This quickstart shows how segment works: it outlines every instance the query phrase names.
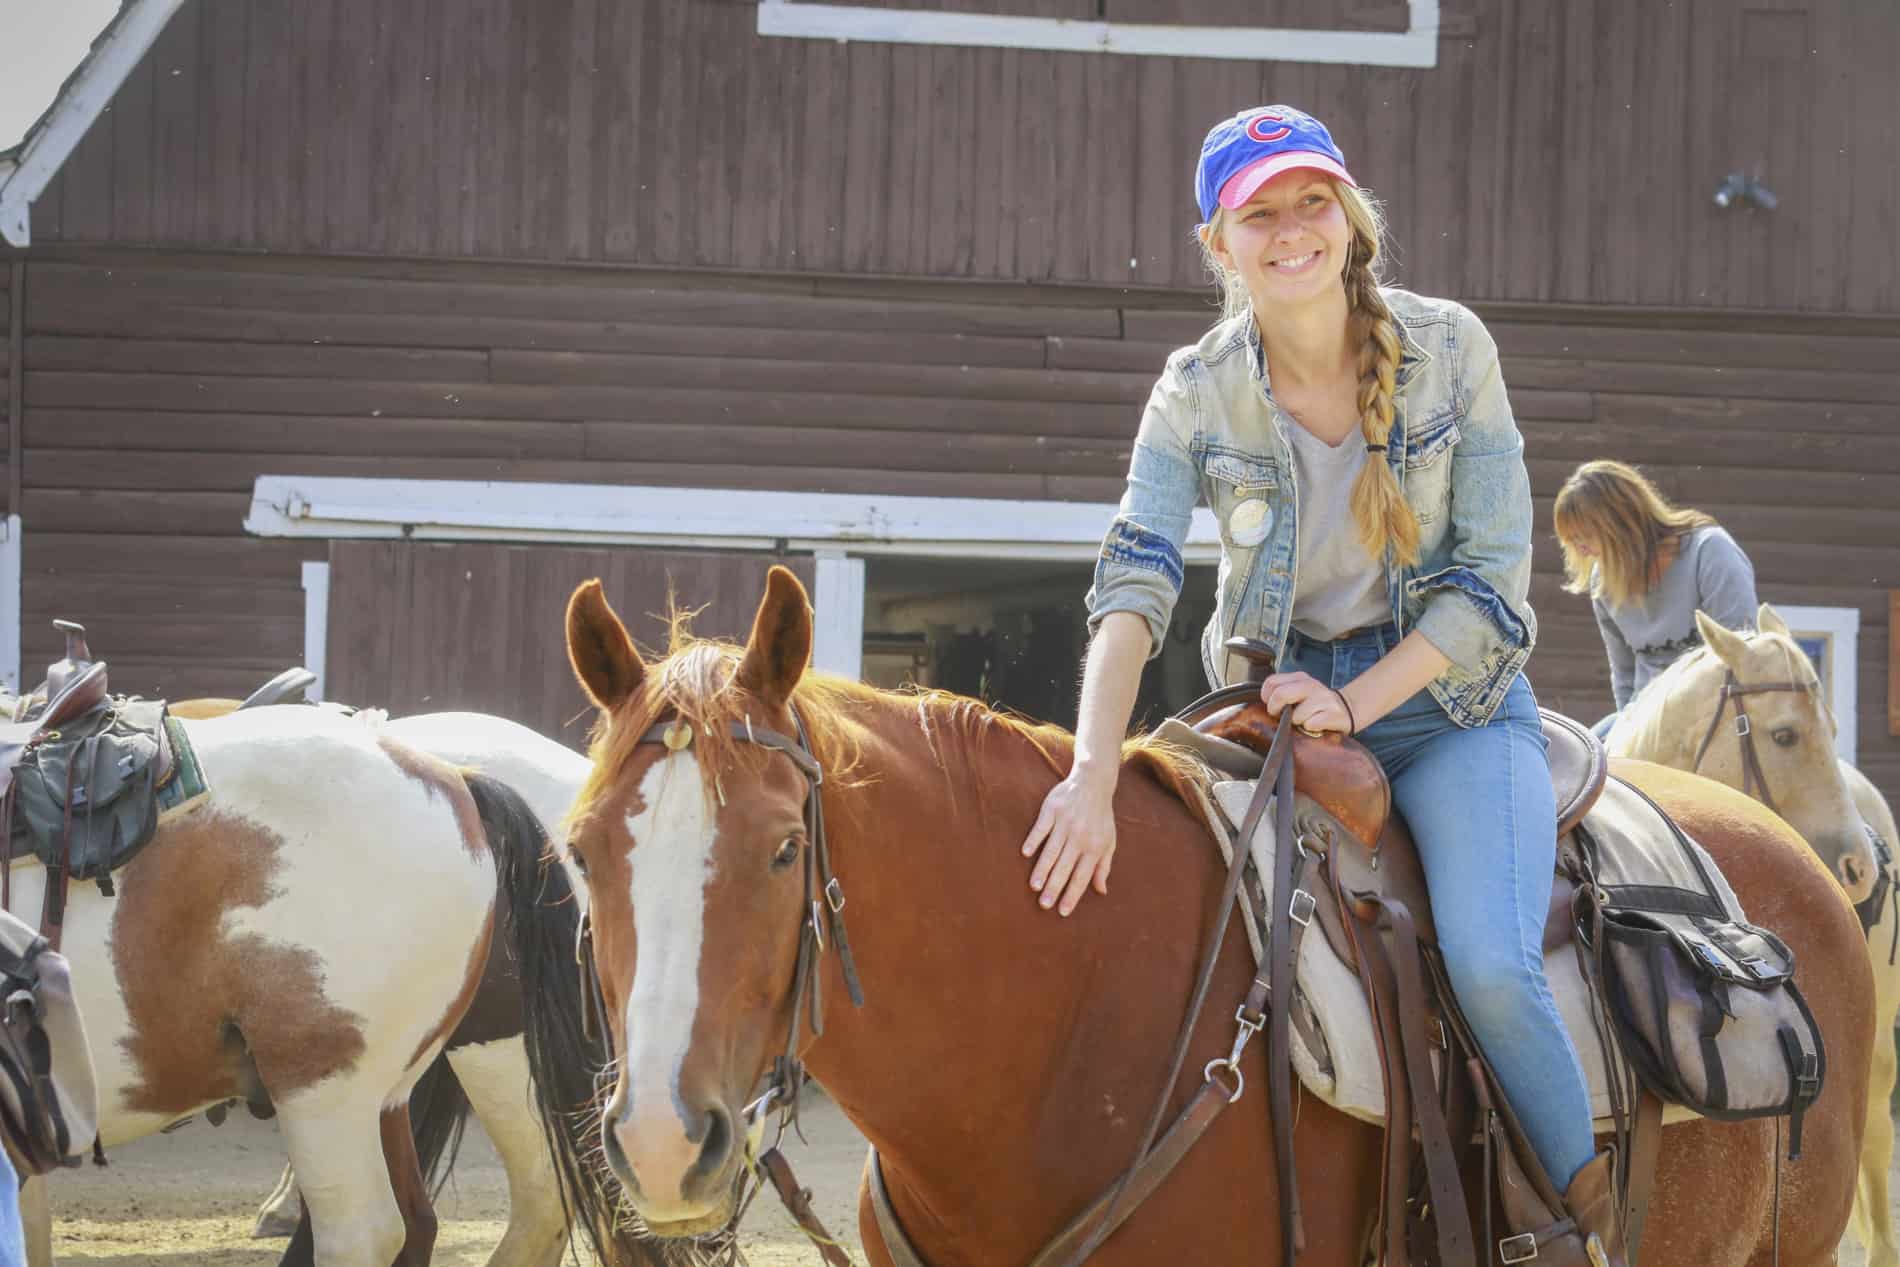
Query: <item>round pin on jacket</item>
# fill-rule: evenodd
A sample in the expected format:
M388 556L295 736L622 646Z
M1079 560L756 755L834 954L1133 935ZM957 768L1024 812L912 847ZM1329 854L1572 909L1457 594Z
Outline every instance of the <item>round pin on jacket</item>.
M1270 503L1264 499L1252 499L1241 502L1230 514L1227 523L1229 539L1237 546L1257 546L1264 541L1270 532L1273 517Z

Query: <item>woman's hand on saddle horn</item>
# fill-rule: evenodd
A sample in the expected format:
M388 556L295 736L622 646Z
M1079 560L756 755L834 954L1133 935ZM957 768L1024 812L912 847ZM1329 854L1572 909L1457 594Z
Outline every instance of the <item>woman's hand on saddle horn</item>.
M1038 818L1022 846L1024 857L1040 854L1032 870L1029 887L1040 895L1039 904L1045 910L1058 905L1059 915L1069 916L1092 883L1097 892L1105 895L1117 839L1113 808L1114 778L1112 771L1105 778L1086 769L1077 769L1055 786L1044 799Z
M1348 706L1338 691L1303 672L1273 674L1262 681L1261 698L1270 713L1290 718L1297 729L1309 735L1329 733L1352 734L1354 727Z

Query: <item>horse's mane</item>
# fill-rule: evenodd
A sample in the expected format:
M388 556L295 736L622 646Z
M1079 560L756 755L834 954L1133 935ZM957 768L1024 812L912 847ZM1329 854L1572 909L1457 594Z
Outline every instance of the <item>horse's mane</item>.
M746 725L748 695L733 684L744 648L728 641L691 635L689 613L676 610L670 615L668 649L661 658L647 663L645 684L613 714L599 717L590 738L591 769L569 818L578 820L616 785L637 754L641 738L660 720L683 719L691 726L703 769L711 773L766 760L766 752L733 736L733 724ZM1058 726L1032 721L974 699L935 689L886 690L824 672L807 669L794 690L791 703L806 727L808 741L830 784L869 782L860 766L870 720L880 713L911 709L940 763L947 768L954 757L973 762L988 744L1000 740L1022 746L1059 778L1067 773L1072 760L1074 737ZM1192 753L1146 733L1126 740L1122 748L1123 767L1144 771L1195 813L1210 776Z

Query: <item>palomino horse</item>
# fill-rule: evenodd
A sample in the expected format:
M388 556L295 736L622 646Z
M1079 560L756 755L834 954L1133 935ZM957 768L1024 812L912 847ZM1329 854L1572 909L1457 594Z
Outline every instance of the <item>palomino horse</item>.
M1883 872L1869 845L1868 828L1891 846L1900 842L1888 803L1859 770L1834 756L1836 724L1812 666L1775 610L1762 603L1754 635L1732 632L1698 612L1704 645L1682 657L1650 683L1619 718L1607 743L1612 753L1699 772L1760 797L1799 831L1856 902L1868 900ZM1889 1173L1895 1137L1889 1102L1897 1076L1893 1024L1900 1007L1900 967L1893 949L1900 934L1899 875L1889 862L1887 883L1865 943L1875 980L1876 1023L1868 1090L1868 1110L1853 1221L1856 1236L1869 1250L1869 1267L1900 1267L1900 1254L1889 1213ZM1734 720L1737 701L1747 713L1746 736Z
M84 882L71 887L63 941L95 1047L102 1142L109 1149L229 1098L274 1103L289 1152L306 1181L321 1265L385 1267L405 1248L405 1222L386 1177L385 1149L406 1145L408 1090L464 1014L490 949L498 859L513 847L496 806L507 790L462 778L453 768L336 715L305 709L269 709L183 725L210 791L198 805L163 822L149 844L115 875L116 897ZM37 920L46 872L24 858L12 864L12 911Z
M1064 920L1036 908L1017 845L1072 756L1071 738L950 696L889 693L805 671L813 627L805 593L789 571L775 568L745 648L678 639L664 661L645 664L594 581L576 591L568 611L569 656L601 716L568 847L589 878L592 954L619 1070L601 1115L602 1149L630 1204L660 1235L692 1235L722 1225L733 1211L746 1104L789 1044L880 1152L888 1194L919 1253L931 1264L1021 1265L1126 1167L1154 1097L1167 1091L1176 1110L1201 1086L1200 1075L1158 1086L1221 883L1217 851L1178 791L1195 773L1152 744L1130 745L1115 799L1120 845L1111 889ZM1748 799L1708 781L1636 762L1617 770L1662 804L1720 861L1754 920L1780 932L1806 963L1838 965L1802 980L1832 1058L1800 1160L1781 1162L1780 1256L1791 1267L1829 1264L1851 1206L1871 1030L1871 991L1857 924L1839 889L1787 826ZM1095 1267L1278 1262L1282 1217L1271 1153L1262 1044L1252 1046L1241 1098L1089 1262ZM1644 1261L1722 1267L1769 1260L1777 1166L1776 1124L1693 1122L1667 1129ZM1359 1267L1377 1200L1381 1132L1306 1098L1295 1130L1310 1267ZM843 907L865 1003L849 1008L840 955L824 955L814 970L831 1006L820 1038L797 1021L801 927ZM1229 927L1187 1068L1227 1052L1254 964L1240 928ZM806 798L821 797L835 887L812 875ZM861 1195L861 1229L874 1263L893 1262ZM814 782L797 747L803 734L823 776Z

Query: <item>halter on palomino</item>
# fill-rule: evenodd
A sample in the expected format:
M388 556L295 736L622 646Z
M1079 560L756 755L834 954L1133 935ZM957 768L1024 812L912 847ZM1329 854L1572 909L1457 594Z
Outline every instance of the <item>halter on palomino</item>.
M1732 700L1735 713L1735 731L1742 756L1744 794L1755 797L1777 814L1781 812L1771 793L1765 772L1754 744L1753 727L1746 709L1745 699L1748 695L1784 692L1811 693L1814 685L1790 680L1755 684L1741 684L1732 669L1728 669L1720 694L1720 702L1697 752L1691 770L1698 773Z
M1775 693L1814 694L1815 684L1789 680L1749 684L1741 683L1732 668L1727 668L1717 707L1690 769L1699 774L1732 700L1735 714L1734 729L1741 755L1742 793L1757 799L1778 815L1783 812L1773 796L1754 738L1754 728L1745 704L1746 696ZM1876 862L1876 878L1873 891L1854 906L1865 931L1870 931L1883 915L1893 881L1891 864L1893 859L1890 845L1869 826L1865 829L1873 845ZM1895 942L1896 952L1900 952L1900 933Z

